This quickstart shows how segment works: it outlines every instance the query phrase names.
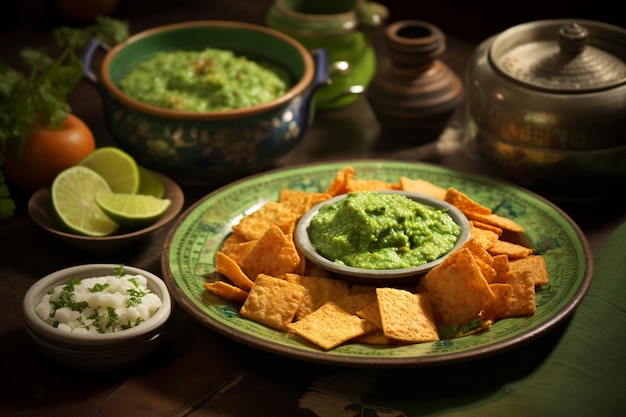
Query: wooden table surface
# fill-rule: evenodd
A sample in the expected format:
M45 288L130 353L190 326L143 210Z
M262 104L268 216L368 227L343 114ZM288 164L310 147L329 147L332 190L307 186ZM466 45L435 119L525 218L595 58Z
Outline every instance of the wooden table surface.
M235 342L210 330L192 318L180 308L176 310L165 341L148 359L125 371L100 374L88 374L64 369L43 357L26 334L22 321L21 302L28 287L41 277L63 267L90 262L121 262L160 273L160 259L167 228L156 233L147 242L120 255L93 255L70 249L43 232L29 218L25 209L28 194L17 192L18 214L12 221L0 225L0 366L3 382L0 398L0 416L55 416L72 417L101 416L273 416L278 417L315 416L313 412L300 406L298 401L315 378L336 371L334 367L284 358ZM345 108L317 113L313 124L300 145L277 162L277 167L303 163L358 158L381 158L434 163L464 172L496 175L465 143L463 133L463 112L461 106L450 123L450 127L438 141L421 145L389 143L365 100L361 99ZM115 16L129 20L133 32L168 23L194 19L231 19L263 24L269 1L183 1L156 1L149 10L123 0ZM624 208L576 204L560 204L582 229L592 249L596 251L616 227L626 220ZM59 21L51 21L48 14L34 13L35 21L22 20L0 33L2 57L13 57L23 46L50 42L49 27ZM99 146L114 143L105 125L99 96L89 84L83 81L71 97L72 110L94 130ZM448 48L443 58L461 77L476 43L448 36ZM436 371L388 370L387 378L416 378ZM185 188L186 207L212 190L197 188Z

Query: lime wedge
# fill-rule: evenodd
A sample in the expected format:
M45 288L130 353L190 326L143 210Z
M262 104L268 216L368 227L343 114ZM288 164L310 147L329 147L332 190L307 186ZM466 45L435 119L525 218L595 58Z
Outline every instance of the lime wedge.
M153 196L157 198L163 198L165 193L165 189L164 185L160 179L149 170L143 166L139 166L140 182L140 186L137 194L149 195Z
M120 149L115 147L103 147L97 148L81 160L79 164L93 170L102 176L110 186L112 191L116 193L126 193L133 194L138 192L140 181L140 176L137 163L133 157Z
M108 193L104 192L96 195L95 199L97 205L101 208L104 213L121 226L132 229L136 229L150 225L160 218L170 206L171 200L158 198L148 195L120 193Z
M117 224L100 209L95 200L96 194L103 194L110 193L111 189L106 180L94 171L81 165L77 165L66 169L56 176L51 186L51 195L53 208L59 219L68 230L74 233L90 236L106 236L111 234L118 228Z

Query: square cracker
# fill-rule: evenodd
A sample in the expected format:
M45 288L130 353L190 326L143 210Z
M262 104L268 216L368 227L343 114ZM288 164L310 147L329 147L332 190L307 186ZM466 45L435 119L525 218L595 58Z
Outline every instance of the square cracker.
M434 318L432 307L426 295L422 294L415 294L405 290L386 287L381 287L376 289L382 327L384 335L391 339L401 343L413 343L430 342L439 340L438 330Z
M369 304L356 312L355 314L360 317L375 325L378 329L382 330L383 329L381 316L377 298Z
M484 214L475 212L463 212L470 221L476 221L496 227L503 230L507 230L516 233L521 233L525 232L524 227L513 219L499 215L495 213L488 214Z
M422 277L420 284L427 293L435 309L438 326L448 326L463 325L481 316L481 312L492 307L495 297L469 249L462 248L448 256L445 260Z
M347 192L369 191L392 190L400 188L399 184L373 179L360 179L350 178L347 183Z
M493 256L500 255L504 254L508 256L510 260L515 259L523 258L532 255L534 251L532 249L519 244L514 243L502 240L497 240L487 251Z
M301 320L288 324L289 331L300 336L325 350L329 350L356 337L375 331L376 327L367 321L347 312L331 301L321 307Z
M406 177L400 176L400 188L405 191L415 192L427 195L443 200L445 199L446 189L438 186L428 181L420 179L413 179Z
M514 274L524 272L522 271L527 271L533 279L536 286L545 285L549 283L547 267L544 256L538 255L531 255L524 258L515 259L509 262L509 271Z
M506 280L502 283L492 284L492 286L509 286L509 289L501 289L505 294L505 300L501 300L496 303L496 319L533 315L536 311L536 300L535 285L533 279L528 271L522 271L517 273L509 274ZM500 298L504 294L498 294ZM498 287L497 293L500 292Z
M242 218L237 224L232 227L233 232L240 236L245 241L259 239L272 225L276 225L286 233L288 233L293 229L293 225L302 214L294 205L287 202L279 202L269 201L262 206L257 210Z
M298 308L305 294L305 289L301 285L264 274L259 274L256 279L244 303L240 309L240 314L245 317L259 323L264 324L275 329L283 331L287 331L287 325L292 322Z
M296 313L295 320L299 320L316 310L329 301L336 301L350 293L350 286L346 281L323 277L315 277L289 273L284 276L287 281L298 283L305 288L305 295Z

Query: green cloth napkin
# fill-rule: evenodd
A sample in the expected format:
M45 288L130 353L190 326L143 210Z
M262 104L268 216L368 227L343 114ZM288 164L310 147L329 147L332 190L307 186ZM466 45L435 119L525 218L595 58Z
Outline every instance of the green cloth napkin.
M301 398L300 407L312 410L320 417L363 415L372 416L521 417L622 417L626 411L626 224L622 224L609 238L595 256L593 281L586 296L571 317L563 323L537 339L498 355L467 362L438 367L394 370L340 370L315 380L306 395Z

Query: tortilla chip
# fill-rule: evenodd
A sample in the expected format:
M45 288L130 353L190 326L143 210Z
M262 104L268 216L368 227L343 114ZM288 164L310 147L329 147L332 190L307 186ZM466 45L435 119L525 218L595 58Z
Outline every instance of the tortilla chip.
M290 189L284 188L286 189L281 189L279 197L279 202L283 202L290 201L300 202L305 201L310 204L311 202L314 205L318 203L329 199L332 197L329 193L321 192L312 192L300 190L296 190Z
M351 292L337 299L336 302L341 308L353 314L355 314L360 310L364 309L369 305L376 300L375 287L371 287L373 291L361 292Z
M475 227L475 228L487 230L491 231L499 236L501 236L503 232L504 231L500 228L496 226L481 222L481 221L474 220L470 220L469 222L471 226Z
M496 277L494 282L499 282L509 273L510 264L508 256L504 254L499 255L492 256L492 266L496 272Z
M291 323L287 326L289 331L304 338L325 350L329 350L334 348L341 344L354 338L374 331L376 327L370 323L358 317L343 310L336 304L330 301L301 320Z
M507 217L502 216L494 213L489 214L485 214L474 212L463 212L470 221L476 221L490 225L501 229L510 231L516 233L522 233L525 231L524 227L512 219Z
M530 256L509 262L509 271L514 274L521 273L525 271L531 276L536 286L547 285L549 282L547 267L544 256L538 255L530 255Z
M275 225L271 225L267 231L258 240L244 260L242 269L250 279L254 281L257 275L262 273L274 276L280 276L294 271L300 262L300 257L293 241L285 235L281 229Z
M480 241L482 245L485 249L489 249L492 246L499 240L500 236L495 232L491 230L482 228L476 227L472 225L471 228L471 235Z
M300 263L296 266L292 272L296 274L305 275L308 263L309 263L306 257L298 247L299 246L295 245L296 250L300 258Z
M372 179L368 180L362 179L349 179L347 183L347 192L370 191L391 190L400 188L399 184L393 183Z
M350 166L345 166L337 171L333 180L326 190L326 193L330 194L331 196L335 196L348 193L347 185L349 180L354 177L355 173L355 169Z
M492 283L490 287L495 297L495 301L492 305L491 309L484 315L497 319L504 317L508 314L508 304L510 295L512 291L512 285L503 283Z
M305 295L296 313L295 320L299 320L316 310L329 301L335 301L341 298L345 295L349 294L350 290L349 284L345 281L322 277L314 277L303 275L289 273L284 276L287 281L298 283L305 288Z
M394 343L391 339L384 335L383 331L378 329L370 333L364 334L365 335L355 337L352 341L355 343L375 345L383 346L390 345Z
M426 291L434 307L437 318L437 325L442 326L455 326L465 324L478 317L494 303L495 297L469 249L463 248L453 253L440 264L423 276L420 283Z
M291 323L305 294L305 289L301 285L268 275L259 273L244 303L240 309L240 314L245 317L259 323L264 324L275 329L283 331L287 331L287 325Z
M486 264L491 265L492 261L493 261L492 256L484 247L481 240L476 236L470 235L470 238L460 248L466 248L477 258L485 262Z
M508 277L503 283L512 286L507 298L506 307L499 309L499 315L495 318L500 318L516 317L532 315L536 312L536 297L534 280L528 271L522 271L511 274L511 272Z
M439 340L438 330L436 325L432 308L428 298L422 294L414 294L406 290L391 288L381 288L376 289L383 332L385 336L401 343L413 343L430 342Z
M509 242L507 241L499 240L487 250L493 256L505 254L511 259L517 259L526 257L532 255L534 251L531 249L519 244Z
M239 265L231 258L227 255L220 251L216 252L216 270L228 278L235 285L243 290L248 291L252 288L253 282L241 269Z
M445 199L446 189L438 186L428 181L423 180L419 179L411 179L406 177L400 176L400 189L407 191L419 193L427 195L443 200Z
M330 277L330 272L327 270L312 262L305 261L304 270L301 274L303 275L323 277ZM299 267L297 267L294 273L299 273ZM302 254L301 257L305 257Z
M472 199L466 194L450 186L446 191L445 195L444 200L458 208L458 209L464 213L469 213L467 212L475 213L483 215L488 215L492 213L491 209L485 206L480 204Z
M224 240L221 247L222 251L226 248L230 247L232 245L236 245L247 241L241 236L237 234L233 233L230 233Z
M270 201L262 206L256 211L242 218L237 224L232 227L233 232L241 236L245 241L254 240L258 240L272 225L276 225L285 233L289 234L293 229L293 225L302 214L294 205L287 203L282 203Z
M382 331L383 327L377 298L371 302L367 305L361 309L355 312L357 316L366 320L374 325Z
M217 281L211 282L203 283L203 288L225 299L241 303L245 302L249 293L236 286L227 283L223 281Z
M489 283L495 282L497 279L497 272L493 266L487 263L480 258L475 255L474 259L482 274L486 281Z
M243 266L243 262L251 250L257 242L255 239L250 241L243 242L237 243L230 243L221 247L221 251L226 255L235 261L239 266Z

